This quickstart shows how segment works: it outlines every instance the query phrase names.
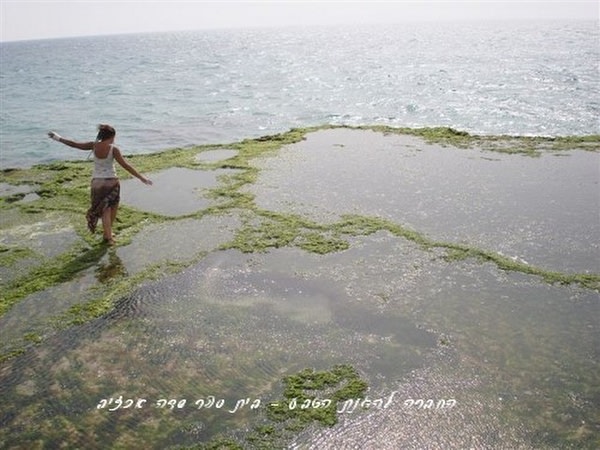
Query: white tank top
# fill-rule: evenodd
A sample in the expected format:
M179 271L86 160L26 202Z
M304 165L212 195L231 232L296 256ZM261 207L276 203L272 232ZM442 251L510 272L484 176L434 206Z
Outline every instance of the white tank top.
M95 153L95 151L93 152L94 170L93 168L92 178L117 178L117 177L114 165L113 146L114 145L110 145L110 148L106 158L98 158Z

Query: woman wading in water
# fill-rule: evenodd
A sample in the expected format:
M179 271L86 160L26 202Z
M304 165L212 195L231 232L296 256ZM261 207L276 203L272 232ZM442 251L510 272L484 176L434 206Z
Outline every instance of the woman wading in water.
M152 181L139 174L123 157L118 147L113 145L116 133L114 128L108 125L103 124L98 127L98 133L95 141L85 142L78 142L66 139L52 131L48 133L49 137L68 146L82 150L92 150L94 163L91 185L91 206L86 215L88 227L92 233L95 232L98 220L102 219L104 241L110 245L114 245L114 237L112 233L112 225L116 217L120 198L120 184L114 166L115 159L124 169L147 185L151 185Z

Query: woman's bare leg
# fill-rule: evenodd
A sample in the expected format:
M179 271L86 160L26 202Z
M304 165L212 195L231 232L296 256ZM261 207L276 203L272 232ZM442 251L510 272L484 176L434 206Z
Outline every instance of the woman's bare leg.
M117 212L119 204L118 203L109 209L111 209L111 225L115 222L117 214Z
M114 214L112 210L116 208L108 207L104 209L102 216L103 234L104 240L108 243L112 245L114 241L112 233L112 227L113 215L116 215L116 210Z

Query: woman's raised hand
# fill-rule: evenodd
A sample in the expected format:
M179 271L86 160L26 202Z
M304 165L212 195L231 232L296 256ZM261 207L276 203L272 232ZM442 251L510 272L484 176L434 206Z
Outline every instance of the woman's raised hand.
M51 132L48 132L48 136L52 139L56 141L61 141L59 140L63 137L57 133L53 131L49 131Z

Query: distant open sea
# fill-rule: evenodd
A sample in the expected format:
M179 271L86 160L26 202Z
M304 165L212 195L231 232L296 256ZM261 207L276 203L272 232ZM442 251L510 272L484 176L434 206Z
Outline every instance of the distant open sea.
M0 43L0 168L23 167L54 160L85 158L85 154L50 141L45 135L49 129L76 140L93 140L97 123L111 123L117 130L117 142L126 154L144 153L196 144L225 143L281 132L296 127L325 124L378 124L415 127L447 126L477 134L546 135L579 135L599 133L600 101L600 54L598 21L566 22L411 23L403 25L221 30L93 37Z

